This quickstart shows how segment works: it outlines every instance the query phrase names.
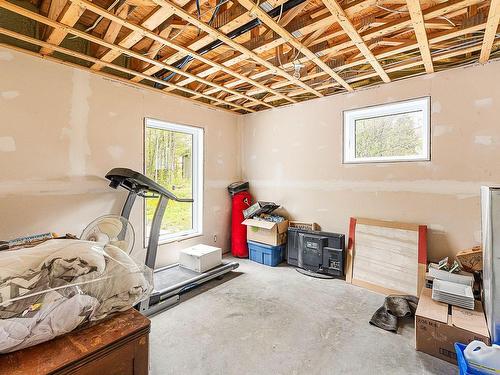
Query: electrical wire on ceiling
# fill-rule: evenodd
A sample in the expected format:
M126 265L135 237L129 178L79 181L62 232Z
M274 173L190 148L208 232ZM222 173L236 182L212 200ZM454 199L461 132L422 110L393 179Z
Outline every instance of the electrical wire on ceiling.
M378 4L376 4L376 8L377 6L378 8L386 11L391 13L402 14L407 14L411 13L409 11L399 10L387 8ZM437 16L437 18L446 20L449 23L454 27L457 25L448 18L442 15L441 16Z
M225 35L229 38L233 39L261 25L262 21L256 17L243 25ZM196 53L203 55L222 45L224 43L218 39L197 50ZM288 0L283 5L283 12L290 10L306 1L307 0ZM189 55L172 64L178 68L182 65L183 66L189 61L193 60L193 56ZM168 71L168 69L163 69L155 74L154 77L165 80L166 78L170 79L174 74L169 74L165 77L165 75ZM268 15L273 18L279 14L281 8L281 7L276 7L267 12ZM155 82L155 87L160 87L161 85ZM257 6L260 4L260 0L258 1Z
M96 20L91 26L84 30L85 32L89 32L96 28L97 26L104 17L104 16L100 15ZM107 9L107 11L111 11L116 5L122 1L123 0L115 0ZM68 37L68 39L73 39L80 38L77 36L70 36L72 37Z

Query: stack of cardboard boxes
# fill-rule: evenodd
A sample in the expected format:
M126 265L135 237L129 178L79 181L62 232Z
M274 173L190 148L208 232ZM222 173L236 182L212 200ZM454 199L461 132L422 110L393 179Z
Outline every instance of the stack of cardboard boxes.
M258 218L247 218L242 223L247 226L247 238L249 250L249 258L256 262L271 266L275 266L282 262L285 258L286 241L287 237L287 231L289 224L288 220L284 220L279 222L268 221ZM247 210L257 212L258 211L251 207ZM255 204L261 206L261 201Z
M470 310L436 301L432 299L432 290L428 288L423 288L420 297L415 316L416 348L418 350L457 365L457 356L454 345L457 342L467 344L474 340L482 341L488 345L490 344L490 338L481 302L476 301L475 310Z

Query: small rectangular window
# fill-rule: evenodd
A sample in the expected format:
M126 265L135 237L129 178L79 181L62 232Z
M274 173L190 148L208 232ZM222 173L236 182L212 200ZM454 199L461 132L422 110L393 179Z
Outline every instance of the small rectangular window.
M160 233L160 243L174 240L202 233L203 165L203 130L199 128L174 124L152 119L145 119L145 175L152 179L160 184L179 198L192 198L195 203L186 203L169 201L162 221ZM145 239L147 241L158 198L147 198L145 205Z
M416 99L352 110L344 111L344 145L344 163L394 162L401 161L421 161L430 160L430 97Z

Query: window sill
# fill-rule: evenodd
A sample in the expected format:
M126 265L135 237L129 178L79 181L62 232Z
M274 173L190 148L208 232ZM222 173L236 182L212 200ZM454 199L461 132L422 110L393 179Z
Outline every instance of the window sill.
M162 239L161 236L158 243L159 246L162 245L170 244L176 242L182 242L182 241L194 238L203 236L203 233L199 232L195 232L197 233L192 233L178 236L169 238ZM150 238L146 238L146 244L148 243L149 239Z
M355 160L343 161L342 164L370 164L397 163L410 163L429 162L432 160L431 159L427 157L419 159L417 158L411 159L397 158L399 159L373 160Z

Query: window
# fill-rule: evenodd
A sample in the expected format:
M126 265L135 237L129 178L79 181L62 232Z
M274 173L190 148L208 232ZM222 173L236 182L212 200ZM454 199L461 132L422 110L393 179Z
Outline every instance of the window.
M195 203L184 203L169 201L162 221L160 233L160 242L167 242L189 236L202 234L203 164L203 129L169 123L151 119L145 119L145 174L180 198L193 198ZM145 205L145 236L149 235L150 228L158 200L158 198L147 198Z
M344 163L390 162L399 161L415 161L430 160L430 143L429 139L430 119L430 98L426 97L412 100L352 110L344 111Z

